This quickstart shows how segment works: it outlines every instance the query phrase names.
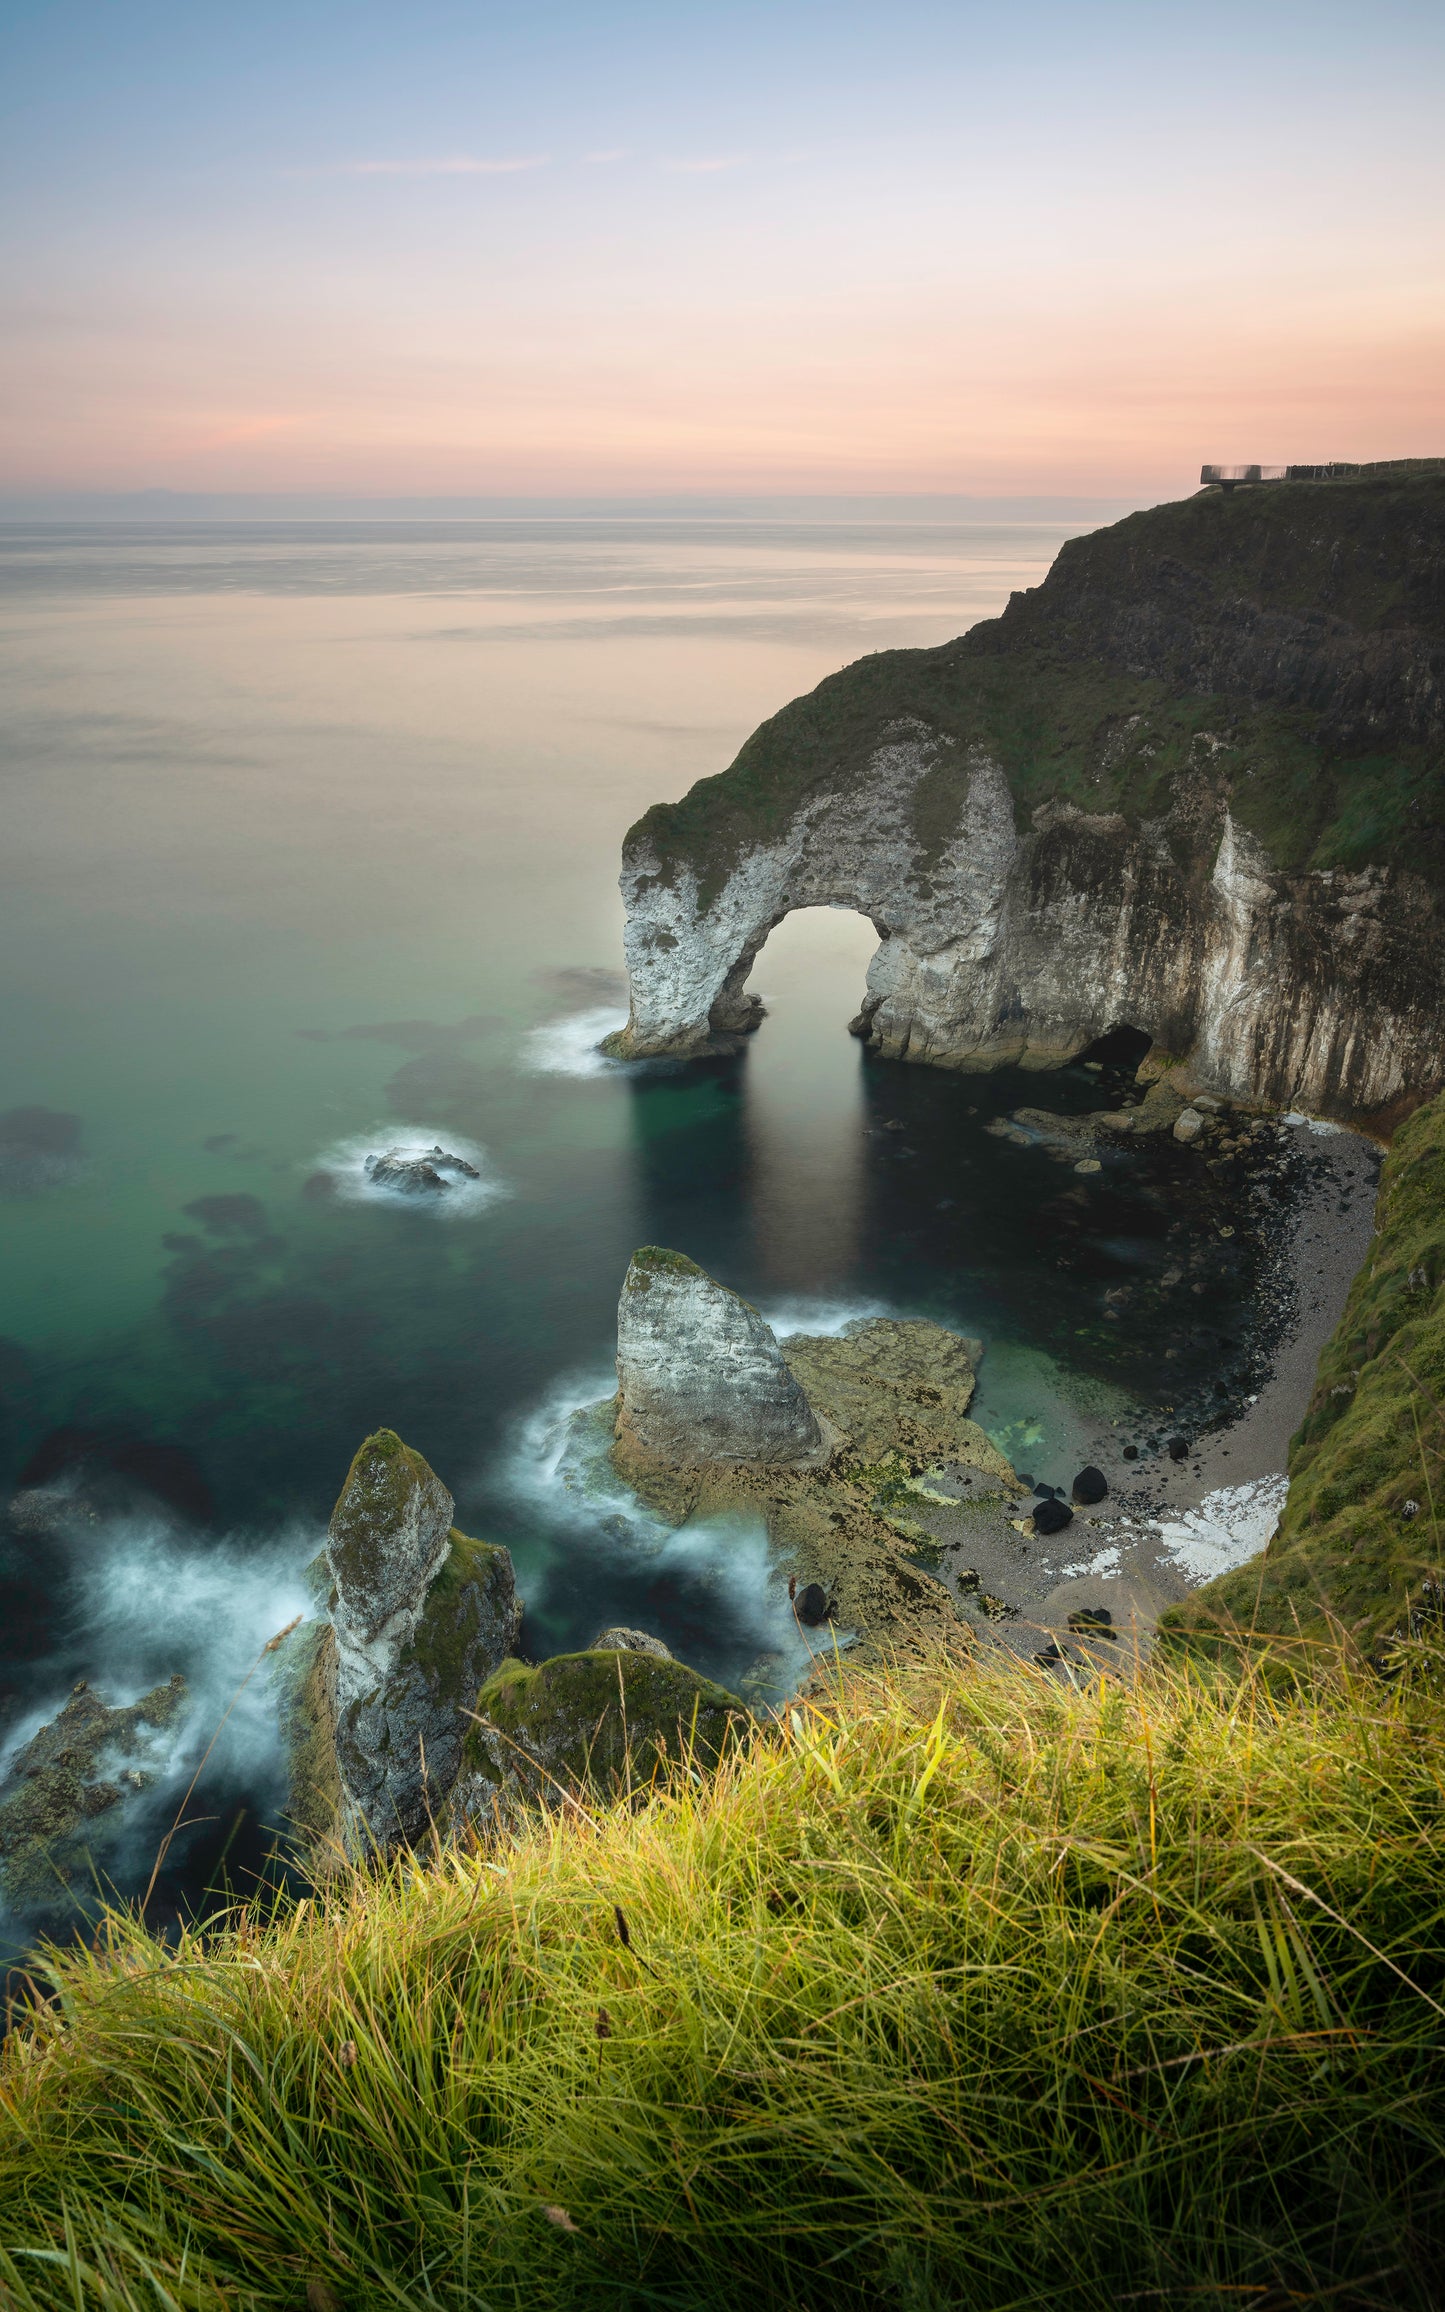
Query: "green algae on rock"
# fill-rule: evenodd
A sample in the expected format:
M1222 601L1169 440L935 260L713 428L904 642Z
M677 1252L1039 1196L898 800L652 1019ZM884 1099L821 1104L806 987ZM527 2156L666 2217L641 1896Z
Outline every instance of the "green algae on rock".
M360 1638L378 1635L402 1598L427 1584L445 1558L454 1505L450 1495L421 1456L405 1446L392 1430L382 1429L366 1439L355 1456L330 1521L326 1553L348 1620Z
M647 1790L668 1767L683 1762L708 1766L751 1731L752 1717L737 1697L678 1661L628 1650L593 1650L550 1658L534 1667L515 1660L503 1663L479 1694L451 1807L451 1822L483 1829L529 1805L594 1794L608 1799L628 1789Z

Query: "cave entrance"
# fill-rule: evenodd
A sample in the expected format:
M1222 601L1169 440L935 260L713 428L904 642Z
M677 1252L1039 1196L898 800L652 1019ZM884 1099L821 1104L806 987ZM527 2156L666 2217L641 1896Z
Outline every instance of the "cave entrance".
M862 1214L865 1124L862 1044L846 1031L861 1007L869 964L879 944L873 923L851 909L823 906L794 910L774 928L756 959L747 985L764 1000L768 1014L746 1048L745 1096L757 1247L770 1283L779 1291L811 1294L835 1289L856 1258Z
M1073 1065L1092 1065L1131 1070L1138 1067L1153 1047L1153 1040L1146 1032L1126 1024L1120 1024L1111 1028L1076 1056Z

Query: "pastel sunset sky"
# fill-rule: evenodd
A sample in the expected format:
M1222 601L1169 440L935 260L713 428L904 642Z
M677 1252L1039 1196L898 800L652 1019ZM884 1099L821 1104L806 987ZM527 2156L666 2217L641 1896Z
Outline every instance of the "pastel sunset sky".
M535 494L726 491L1178 493L1204 458L1388 457L1445 450L1445 9L1435 3L1139 0L683 0L249 1L11 0L3 22L4 362L0 489Z

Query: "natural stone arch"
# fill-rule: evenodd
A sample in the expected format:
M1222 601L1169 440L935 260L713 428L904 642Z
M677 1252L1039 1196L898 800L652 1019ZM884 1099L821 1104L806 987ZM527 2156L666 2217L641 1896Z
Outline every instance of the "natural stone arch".
M878 1053L966 1070L1057 1067L1125 1021L1157 1047L1154 1065L1187 1062L1186 1080L1242 1098L1296 1102L1340 1116L1385 1111L1407 1084L1439 1081L1438 963L1422 974L1414 926L1379 870L1301 875L1277 868L1232 814L1208 741L1174 773L1161 817L1132 817L1053 796L1019 810L999 753L909 714L882 725L868 749L809 778L793 775L788 805L779 794L774 740L770 787L747 762L643 819L626 840L622 877L631 1001L629 1023L608 1047L620 1056L686 1056L731 1048L762 1016L745 983L768 933L796 908L848 907L868 917L880 935L857 1028ZM805 700L784 713L804 758L823 752Z

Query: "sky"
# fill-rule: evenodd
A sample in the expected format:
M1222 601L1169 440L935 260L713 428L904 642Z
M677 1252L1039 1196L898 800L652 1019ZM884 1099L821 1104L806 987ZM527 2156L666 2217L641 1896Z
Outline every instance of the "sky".
M1203 460L1365 458L1445 453L1445 8L1409 0L1215 0L666 0L471 0L246 0L0 0L0 493L162 490L408 496L688 493L1181 494Z

